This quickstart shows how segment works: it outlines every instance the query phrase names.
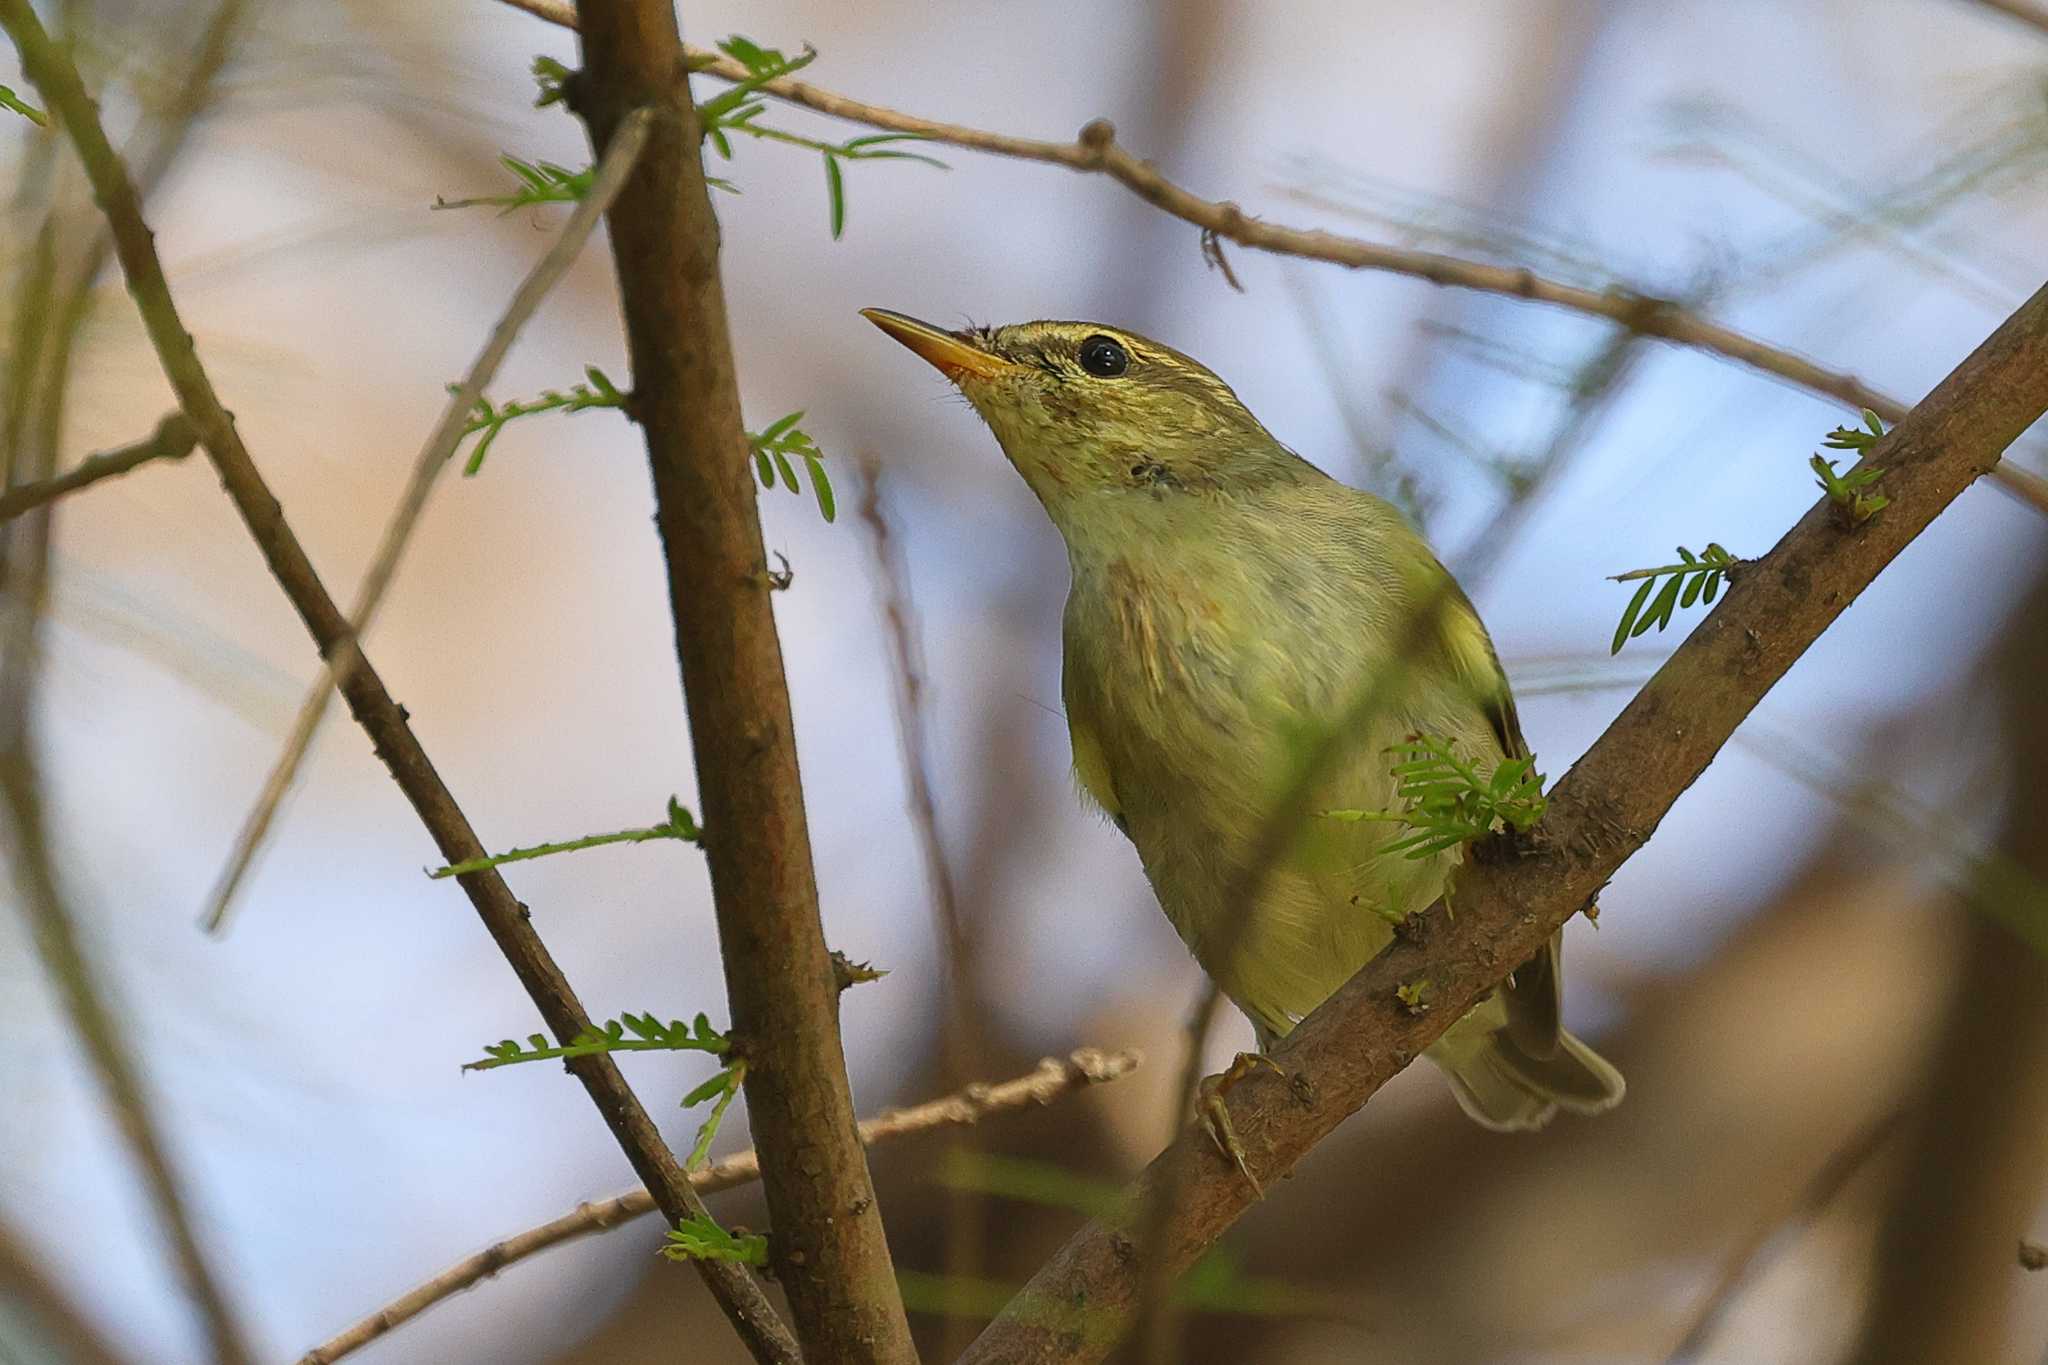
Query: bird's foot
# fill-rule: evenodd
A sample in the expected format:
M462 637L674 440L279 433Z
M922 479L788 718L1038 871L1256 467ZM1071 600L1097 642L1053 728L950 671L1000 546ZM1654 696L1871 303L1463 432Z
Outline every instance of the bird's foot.
M1230 1066L1220 1074L1203 1078L1197 1092L1196 1117L1221 1153L1234 1164L1259 1197L1263 1199L1263 1189L1249 1168L1245 1152L1235 1133L1225 1099L1228 1092L1260 1066L1270 1068L1277 1074L1285 1074L1275 1061L1261 1053L1239 1053Z

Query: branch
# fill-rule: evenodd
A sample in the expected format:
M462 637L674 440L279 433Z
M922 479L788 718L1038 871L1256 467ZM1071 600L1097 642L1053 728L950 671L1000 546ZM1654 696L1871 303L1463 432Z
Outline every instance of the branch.
M566 1215L501 1241L453 1265L303 1356L297 1365L331 1365L436 1304L533 1255L566 1242L611 1229L654 1210L653 1202L644 1189L634 1189L601 1201L582 1203ZM1112 1082L1131 1072L1142 1060L1137 1052L1106 1053L1085 1047L1060 1060L1046 1057L1032 1073L1003 1083L969 1085L957 1093L907 1109L890 1110L859 1125L859 1140L865 1147L929 1131L976 1124L985 1118L1015 1110L1046 1106L1088 1085ZM760 1179L759 1155L748 1149L691 1174L690 1181L699 1194L712 1194Z
M54 1358L68 1365L130 1365L129 1359L108 1340L83 1310L52 1277L49 1259L31 1250L5 1225L0 1223L0 1300L9 1304L10 1341L20 1342L24 1335L31 1351L39 1345L54 1349Z
M924 680L919 624L903 553L881 504L881 466L872 452L863 452L858 462L860 516L869 533L879 606L891 646L892 695L909 813L923 857L944 967L939 1018L941 1060L946 1083L957 1084L985 1070L983 1028L990 1015L981 997L977 942L969 930L939 830L924 710ZM979 1279L987 1268L987 1231L984 1206L972 1191L955 1188L946 1196L943 1263L948 1276ZM939 1354L948 1359L968 1345L970 1320L948 1316ZM952 1160L975 1151L974 1138L962 1134L950 1146L945 1159Z
M0 22L21 52L24 69L63 121L114 236L115 251L168 380L264 558L326 660L354 656L336 673L351 710L449 863L484 856L485 850L408 724L408 718L361 652L346 619L324 586L215 392L172 298L132 181L106 135L73 63L43 28L28 0L0 0ZM530 923L528 913L495 870L463 877L464 890L551 1030L566 1043L590 1026L590 1018ZM600 1056L570 1062L641 1178L671 1221L680 1222L704 1211L673 1153L611 1060ZM729 1318L763 1358L790 1361L796 1354L761 1290L739 1266L706 1262L699 1269Z
M33 509L109 477L120 476L154 460L183 460L197 444L196 434L181 413L165 416L151 436L122 448L89 456L64 474L37 482L8 488L0 497L0 524L9 521Z
M646 440L665 560L735 1047L748 1063L744 1092L762 1162L774 1264L806 1355L817 1362L913 1362L916 1357L853 1112L839 1028L838 995L821 922L784 672L718 264L719 233L703 172L699 118L689 95L673 0L593 0L579 10L584 69L569 84L570 101L602 153L627 110L648 105L659 115L640 169L607 216L633 371L634 413Z
M1825 498L1744 575L1550 794L1548 814L1529 837L1481 844L1463 866L1454 887L1455 917L1433 908L1274 1049L1279 1072L1256 1071L1228 1096L1233 1123L1256 1179L1269 1186L1587 904L1708 764L1756 703L1879 572L2048 407L2048 286L2032 297L1868 454L1883 469L1892 504L1858 529L1844 529ZM1178 1193L1159 1253L1180 1274L1249 1206L1254 1192L1202 1134L1183 1134L1127 1192L1124 1219L1092 1222L1047 1264L963 1358L971 1363L1099 1360L1126 1323L1135 1305L1139 1278L1128 1222L1159 1182L1172 1180ZM1397 991L1425 978L1437 991L1433 1007L1417 1015L1399 1003Z
M1597 290L1546 278L1527 268L1489 264L1432 252L1392 246L1319 230L1286 227L1245 215L1235 202L1205 200L1184 189L1116 143L1113 124L1099 118L1088 123L1072 143L1029 139L933 120L849 98L800 80L780 78L758 85L762 93L838 118L971 150L1107 175L1156 207L1202 230L1206 242L1222 238L1255 250L1410 276L1438 285L1526 299L1608 319L1636 334L1711 352L1857 409L1870 408L1890 423L1902 419L1907 405L1842 374L1705 318L1674 300L1617 286ZM1992 475L2004 490L2048 515L2048 480L2020 468L2000 465ZM743 64L721 53L691 46L685 52L692 68L735 83L749 76ZM563 26L574 27L574 16L566 5L549 0L503 0L518 9ZM1979 0L2022 18L2028 17L2017 0Z
M387 525L349 617L350 628L359 638L373 621L440 471L468 432L468 421L522 328L573 263L599 219L622 188L647 137L648 116L630 117L598 168L593 182L553 245L522 282L461 383L454 388L438 422L416 459L410 478ZM335 693L339 670L326 665L307 693L279 757L242 826L200 922L210 932L220 932L231 903L295 779Z

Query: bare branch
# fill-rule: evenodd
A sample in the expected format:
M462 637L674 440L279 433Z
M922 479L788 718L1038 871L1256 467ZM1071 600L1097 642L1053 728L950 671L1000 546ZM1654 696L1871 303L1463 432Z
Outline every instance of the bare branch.
M911 822L924 858L945 972L939 1040L945 1083L958 1084L985 1069L982 1029L988 1015L980 993L976 943L968 929L939 829L924 712L924 679L918 619L903 553L882 507L880 462L869 451L858 460L860 517L867 528L875 566L879 604L889 639L893 699ZM947 1195L944 1264L947 1275L972 1279L983 1276L986 1260L985 1216L982 1201L971 1191L956 1188ZM974 1151L973 1137L962 1134L947 1153L950 1160ZM941 1353L949 1358L965 1347L969 1338L964 1334ZM948 1317L947 1328L960 1332L968 1322Z
M574 262L593 229L625 183L647 135L649 116L643 113L627 120L601 163L591 185L554 244L521 283L462 382L454 388L438 422L419 453L401 498L386 526L349 617L350 629L360 638L371 624L426 504L431 488L464 436L468 420L524 325ZM200 922L210 932L220 932L232 901L297 776L336 690L337 667L326 664L305 697L282 751L241 828Z
M114 235L114 248L166 376L257 546L326 660L354 655L336 674L350 707L448 863L484 856L485 850L411 729L406 715L363 656L346 619L320 579L213 388L168 288L135 188L67 54L47 33L27 0L0 0L0 21L21 53L24 69L63 122ZM557 1038L566 1043L592 1023L531 924L526 910L494 869L459 879L479 915ZM647 1187L673 1222L704 1212L672 1152L609 1057L595 1056L569 1061ZM706 1260L698 1268L728 1316L764 1359L793 1360L796 1354L762 1292L741 1266Z
M914 1362L916 1357L871 1179L858 1140L839 1027L838 994L820 915L790 708L719 269L719 231L704 175L698 114L689 94L673 0L592 0L578 8L584 68L564 88L601 153L628 109L653 106L658 120L640 167L607 216L633 372L634 407L647 445L699 793L735 1050L748 1062L744 1084L771 1220L770 1253L805 1353L816 1362Z
M331 1365L436 1304L543 1250L612 1228L653 1211L654 1203L644 1189L633 1189L604 1200L583 1203L561 1217L498 1242L453 1265L303 1356L297 1365ZM1085 1047L1062 1059L1046 1058L1029 1074L1003 1083L969 1085L956 1093L906 1109L889 1110L859 1125L859 1139L865 1147L935 1130L973 1125L988 1117L1022 1109L1047 1106L1082 1088L1119 1079L1140 1065L1141 1055L1131 1051L1108 1053ZM712 1194L760 1179L759 1155L748 1149L689 1175L698 1194Z
M89 456L63 475L10 488L0 495L0 524L9 521L33 509L109 477L119 476L156 460L181 460L190 454L197 443L195 432L180 412L166 416L149 437L118 449Z
M1278 1178L1587 904L1713 758L1755 704L1883 568L2048 408L2048 286L2032 297L1868 454L1892 500L1880 516L1847 530L1824 498L1742 577L1550 794L1546 818L1526 840L1497 839L1477 847L1454 883L1455 917L1434 908L1311 1015L1273 1053L1284 1075L1256 1072L1229 1095L1232 1120L1256 1178ZM1139 1277L1128 1227L1150 1192L1169 1179L1179 1192L1160 1252L1178 1274L1193 1263L1249 1205L1253 1192L1203 1135L1183 1136L1127 1191L1123 1219L1091 1223L1045 1266L963 1359L974 1363L1099 1360L1136 1307ZM1401 1005L1396 992L1425 979L1435 987L1434 1004L1419 1014Z
M1640 335L1712 352L1779 379L1897 422L1908 406L1841 373L1707 319L1673 300L1617 286L1596 290L1543 277L1526 268L1492 264L1309 229L1286 227L1246 215L1235 202L1203 200L1118 145L1108 120L1091 120L1072 143L1029 139L929 119L847 97L800 80L781 78L760 84L761 92L833 117L977 151L1061 166L1078 172L1106 174L1154 206L1202 230L1204 252L1219 255L1218 240L1228 240L1251 249L1420 278L1436 285L1523 298L1609 319ZM1993 476L2002 489L2048 514L2048 480L2017 467L2000 465ZM691 46L685 50L693 68L732 82L749 78L745 66L724 54ZM574 27L568 7L546 0L503 0L550 22ZM2017 0L1980 0L2017 13Z

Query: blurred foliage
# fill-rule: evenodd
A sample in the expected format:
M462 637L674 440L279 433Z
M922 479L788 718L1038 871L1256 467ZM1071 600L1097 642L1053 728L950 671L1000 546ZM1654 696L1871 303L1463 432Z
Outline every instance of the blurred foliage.
M1122 1187L1052 1162L956 1148L944 1155L937 1180L952 1190L1014 1201L1098 1219L1114 1220L1124 1212ZM1258 1316L1293 1316L1346 1319L1352 1316L1349 1306L1338 1296L1247 1273L1240 1255L1226 1243L1213 1248L1186 1273L1174 1289L1174 1303L1189 1311ZM907 1306L913 1311L945 1316L992 1318L1019 1295L1023 1285L990 1278L899 1269L897 1278Z

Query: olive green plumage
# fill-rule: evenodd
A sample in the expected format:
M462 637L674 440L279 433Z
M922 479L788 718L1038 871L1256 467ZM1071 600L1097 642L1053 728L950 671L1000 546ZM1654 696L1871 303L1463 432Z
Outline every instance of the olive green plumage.
M1389 747L1414 734L1442 736L1484 769L1525 752L1506 679L1480 620L1419 535L1384 501L1334 481L1275 440L1222 381L1188 356L1125 330L1078 322L1040 322L951 333L873 310L867 315L956 381L1064 536L1072 575L1064 622L1063 693L1078 780L1133 842L1161 905L1197 959L1255 1024L1263 1046L1287 1031L1390 941L1392 919L1425 908L1444 888L1458 854L1411 860L1384 850L1402 831L1381 823L1311 819L1266 876L1255 911L1226 902L1246 878L1259 824L1298 767L1301 746L1370 686L1385 700L1339 770L1315 795L1314 808L1397 808ZM1469 1114L1493 1128L1535 1128L1560 1108L1597 1113L1622 1098L1620 1073L1560 1027L1556 941L1429 1049Z

